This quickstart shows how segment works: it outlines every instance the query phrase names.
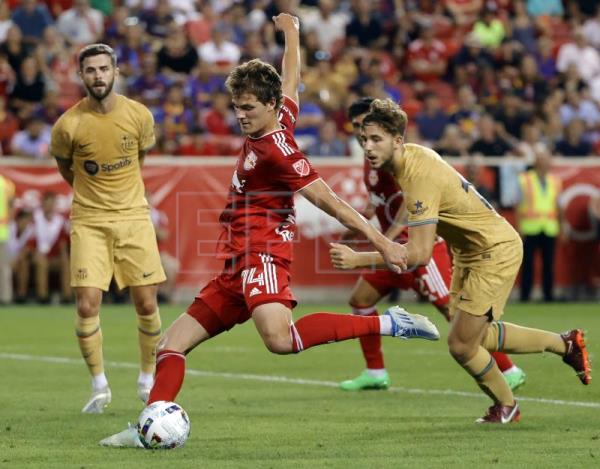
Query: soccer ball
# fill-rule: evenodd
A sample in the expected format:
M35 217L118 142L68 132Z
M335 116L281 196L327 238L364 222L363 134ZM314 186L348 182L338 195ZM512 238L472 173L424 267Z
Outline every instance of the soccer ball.
M146 407L141 413L138 422L138 432L140 440L144 447L148 449L172 449L182 446L186 441L189 436L191 427L189 418L187 414L181 406L174 402L162 401L157 401Z

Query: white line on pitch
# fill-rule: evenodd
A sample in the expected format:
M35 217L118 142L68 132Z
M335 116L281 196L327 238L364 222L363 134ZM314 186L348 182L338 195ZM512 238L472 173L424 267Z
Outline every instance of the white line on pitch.
M214 377L220 378L291 384L338 388L338 382L293 378L281 376L205 371L201 370L187 369L186 376ZM390 387L389 391L393 392L413 394L457 396L473 398L487 398L483 394L465 391L432 389ZM0 353L0 359L26 361L35 361L49 363L82 365L82 359L76 358L28 355L24 354ZM521 396L518 401L525 401L546 404L593 408L600 408L600 402L573 401L567 400L527 397ZM124 362L106 362L106 366L117 368L137 369L140 364Z

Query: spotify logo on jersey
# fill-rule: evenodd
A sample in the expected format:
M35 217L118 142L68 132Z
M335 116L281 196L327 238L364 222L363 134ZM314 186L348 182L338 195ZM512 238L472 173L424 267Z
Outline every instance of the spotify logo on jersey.
M84 160L83 166L85 170L88 174L93 176L97 174L99 170L99 165L94 161L90 160L86 160L85 162Z

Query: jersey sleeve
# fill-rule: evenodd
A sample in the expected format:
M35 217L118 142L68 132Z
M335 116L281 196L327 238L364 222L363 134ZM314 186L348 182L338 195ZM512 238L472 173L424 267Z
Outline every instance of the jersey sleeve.
M438 218L441 193L439 187L433 184L425 184L408 181L405 184L403 181L403 192L406 210L408 215L407 222L408 227L429 224L434 224L438 223Z
M282 125L291 131L295 129L297 119L299 112L297 103L287 96L283 96L283 102L279 111L279 120Z
M154 120L153 116L149 110L145 107L143 107L139 146L140 151L144 151L148 150L155 145L156 140L154 128Z
M64 119L59 119L53 127L51 132L50 153L53 157L57 158L70 160L73 153L73 138L68 130Z

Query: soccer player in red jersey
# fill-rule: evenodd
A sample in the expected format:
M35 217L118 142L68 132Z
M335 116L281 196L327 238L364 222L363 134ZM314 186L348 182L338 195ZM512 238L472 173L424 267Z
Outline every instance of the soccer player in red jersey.
M296 353L314 346L374 334L410 338L439 339L439 333L433 324L423 316L410 314L398 307L391 308L384 316L372 317L326 313L314 313L292 321L292 310L296 301L289 287L292 246L296 233L293 196L297 192L352 230L364 235L383 256L390 268L400 271L406 267L404 247L387 238L333 192L319 176L298 148L293 136L294 125L298 114L298 87L300 75L299 26L297 18L287 14L279 14L274 20L276 28L284 33L285 43L281 78L272 66L256 59L236 67L225 82L231 94L236 116L247 137L236 165L226 207L221 216L223 228L217 247L217 255L225 261L223 272L203 288L189 307L166 331L158 347L155 381L147 405L157 401L174 401L183 383L186 354L202 342L252 318L259 333L269 351L279 354ZM135 428L132 427L99 442L107 446L141 446Z
M452 265L446 242L441 237L437 237L430 262L411 271L398 274L388 270L378 270L363 274L356 283L349 302L355 315L378 316L376 304L394 288L405 290L411 289L434 305L446 319L450 321L449 310L449 291L452 272ZM364 181L369 197L369 201L362 214L368 219L376 216L383 232L389 238L404 243L408 241L408 231L404 223L398 217L403 201L402 191L391 173L380 169L373 169L365 157L364 166ZM385 368L380 335L360 336L360 342L367 368L357 377L340 383L341 390L356 391L366 389L387 389L390 384L390 378ZM513 363L507 355L501 352L494 352L492 355L510 387L514 390L525 383L525 373ZM357 100L349 107L348 115L353 127L355 136L360 143L360 131L363 120L374 98L365 97ZM354 233L350 231L344 234L343 239L350 239Z

